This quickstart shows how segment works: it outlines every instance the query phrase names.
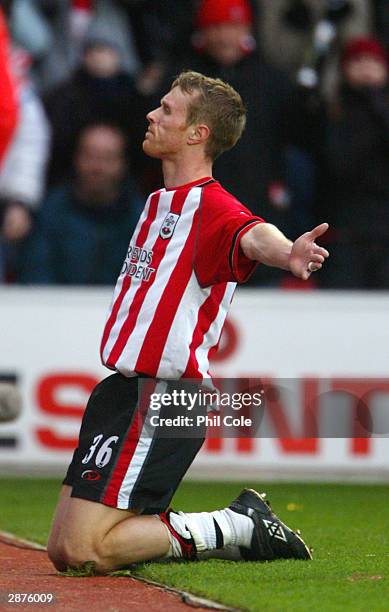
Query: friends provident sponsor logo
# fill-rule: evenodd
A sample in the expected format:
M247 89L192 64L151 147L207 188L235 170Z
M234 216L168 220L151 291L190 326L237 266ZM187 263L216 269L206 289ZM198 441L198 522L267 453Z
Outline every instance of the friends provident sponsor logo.
M155 272L155 268L151 267L153 255L153 251L132 245L130 245L121 271L121 275L126 275L142 280L149 281L151 275Z

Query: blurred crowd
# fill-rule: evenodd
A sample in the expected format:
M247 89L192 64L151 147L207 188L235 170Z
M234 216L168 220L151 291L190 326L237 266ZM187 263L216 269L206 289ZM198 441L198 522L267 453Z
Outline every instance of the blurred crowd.
M213 175L252 211L279 226L292 240L318 222L329 221L331 228L325 239L332 256L325 270L311 278L311 287L333 288L389 289L389 45L389 3L385 0L157 0L0 0L0 283L97 285L114 284L146 195L163 184L159 162L143 155L141 145L147 123L146 116L182 69L191 69L228 81L241 93L248 110L247 127L239 144L216 161ZM260 266L250 282L256 286L299 287L299 283L286 274Z

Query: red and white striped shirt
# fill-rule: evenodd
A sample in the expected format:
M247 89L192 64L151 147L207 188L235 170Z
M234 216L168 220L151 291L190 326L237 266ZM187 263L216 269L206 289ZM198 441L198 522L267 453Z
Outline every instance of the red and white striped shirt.
M149 196L130 243L125 261L118 279L101 343L101 358L104 365L129 377L142 373L154 377L170 379L209 377L209 352L217 345L237 282L245 282L257 264L246 257L239 247L241 237L254 225L264 220L254 215L210 177L177 188L160 190Z

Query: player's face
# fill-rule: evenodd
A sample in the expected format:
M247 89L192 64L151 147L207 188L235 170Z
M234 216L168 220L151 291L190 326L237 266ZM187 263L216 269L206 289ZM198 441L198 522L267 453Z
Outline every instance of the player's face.
M166 94L161 100L160 106L146 115L149 125L143 143L143 149L146 154L152 157L163 159L173 159L182 152L187 145L189 133L194 129L187 125L187 112L191 99L194 94L188 94L182 91L179 87L175 87Z

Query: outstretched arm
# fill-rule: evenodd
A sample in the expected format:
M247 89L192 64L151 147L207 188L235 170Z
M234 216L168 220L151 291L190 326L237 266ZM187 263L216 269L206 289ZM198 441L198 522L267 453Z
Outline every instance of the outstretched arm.
M310 277L311 273L321 268L325 260L329 255L328 251L316 244L315 240L326 232L328 228L328 223L322 223L310 231L303 234L294 242L289 241L278 228L268 223L259 223L246 233L239 242L244 253L248 258L265 264L269 266L276 267L292 272L296 277L306 280Z

